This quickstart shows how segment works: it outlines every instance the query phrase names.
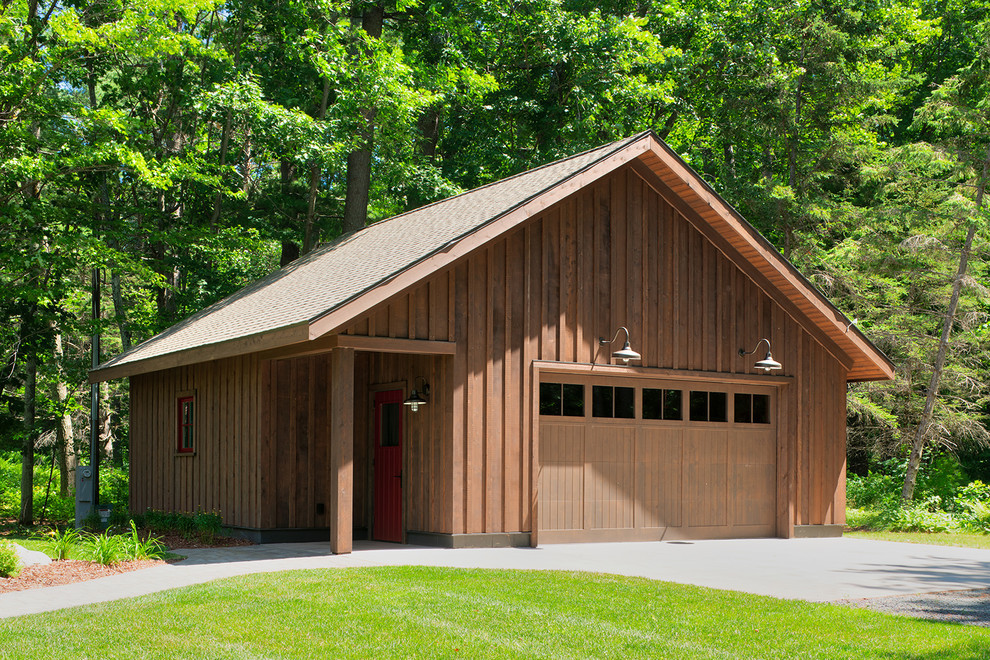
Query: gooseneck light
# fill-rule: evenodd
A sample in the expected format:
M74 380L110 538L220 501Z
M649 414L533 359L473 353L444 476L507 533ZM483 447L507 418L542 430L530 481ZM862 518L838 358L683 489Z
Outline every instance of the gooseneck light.
M766 372L782 369L782 365L773 358L770 343L767 338L761 339L753 350L748 352L741 348L738 351L740 357L755 354L763 342L767 344L767 352L765 357L754 364L754 368L762 369Z
M630 348L629 333L627 327L620 327L616 332L612 339L608 340L603 337L599 337L599 345L604 346L615 342L620 332L625 332L625 341L622 349L615 351L611 354L612 358L622 360L623 364L628 364L632 360L641 360L641 355Z

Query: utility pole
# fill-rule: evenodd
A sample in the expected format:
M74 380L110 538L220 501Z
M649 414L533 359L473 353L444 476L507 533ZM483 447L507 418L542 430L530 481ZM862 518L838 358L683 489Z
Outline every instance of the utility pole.
M92 477L93 483L93 508L99 507L99 462L100 458L99 433L99 384L94 382L91 387L90 442L90 463L93 473ZM94 267L92 274L92 316L94 327L92 338L92 368L96 369L100 363L100 333L99 324L101 304L100 297L100 268Z

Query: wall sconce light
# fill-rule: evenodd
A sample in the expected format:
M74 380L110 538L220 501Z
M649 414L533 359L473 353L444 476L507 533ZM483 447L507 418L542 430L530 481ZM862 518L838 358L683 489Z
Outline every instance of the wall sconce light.
M765 357L754 364L755 369L763 369L766 373L774 370L778 370L783 367L780 363L773 359L769 340L764 338L759 341L757 345L752 351L747 352L741 347L738 352L740 357L751 355L757 352L761 344L765 342L767 345L767 352Z
M641 360L641 355L630 348L629 333L627 327L620 327L611 340L607 340L603 337L599 337L599 345L604 346L615 342L620 331L625 331L626 339L622 349L615 351L611 354L611 358L620 359L624 364L628 364L632 360Z
M426 405L430 390L429 386L424 377L416 377L414 380L414 387L409 395L404 401L404 405L409 406L412 413L416 413L421 405ZM415 384L418 381L422 381L422 396L416 388Z

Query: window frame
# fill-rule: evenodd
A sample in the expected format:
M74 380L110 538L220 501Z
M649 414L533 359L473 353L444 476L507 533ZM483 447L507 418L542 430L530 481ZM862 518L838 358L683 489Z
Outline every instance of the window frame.
M196 449L196 432L195 428L196 416L196 408L195 401L196 397L194 393L182 393L178 395L176 400L177 404L176 409L177 413L176 444L176 455L187 456L195 455ZM190 404L191 409L190 420L188 423L184 422L184 408L186 403ZM189 446L187 447L184 442L186 429L189 429Z
M786 381L765 384L746 378L754 382L733 382L730 377L724 381L713 378L677 378L664 375L585 375L562 370L541 369L538 381L540 385L551 384L559 386L571 384L584 386L584 416L569 416L541 413L537 404L538 417L546 421L555 420L562 423L585 423L626 425L634 423L656 428L702 428L712 426L723 428L753 429L759 427L777 427L776 407L781 388L790 382ZM610 388L613 394L616 387L633 389L634 417L614 417L614 400L612 410L613 416L595 416L594 392L597 387ZM676 392L680 399L680 418L666 418L661 410L661 419L644 417L644 390L662 390L661 406L669 393ZM748 401L758 395L765 398L769 413L764 423L735 422L735 393L749 394ZM692 391L704 393L708 404L713 394L724 403L724 418L712 421L710 409L704 420L690 419L690 400ZM539 385L536 391L539 397Z

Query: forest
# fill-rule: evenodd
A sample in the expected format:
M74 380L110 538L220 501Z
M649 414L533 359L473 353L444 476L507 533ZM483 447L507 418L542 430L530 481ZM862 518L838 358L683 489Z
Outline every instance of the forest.
M895 381L849 385L847 420L850 505L886 511L884 521L966 515L976 528L990 532L990 315L987 179L990 174L990 1L986 0L438 0L0 0L0 515L29 524L41 516L41 497L71 498L73 467L86 462L93 435L107 465L125 471L128 459L128 383L103 383L97 390L99 418L91 424L88 376L96 336L103 361L347 231L600 144L652 129L766 236L896 364Z

